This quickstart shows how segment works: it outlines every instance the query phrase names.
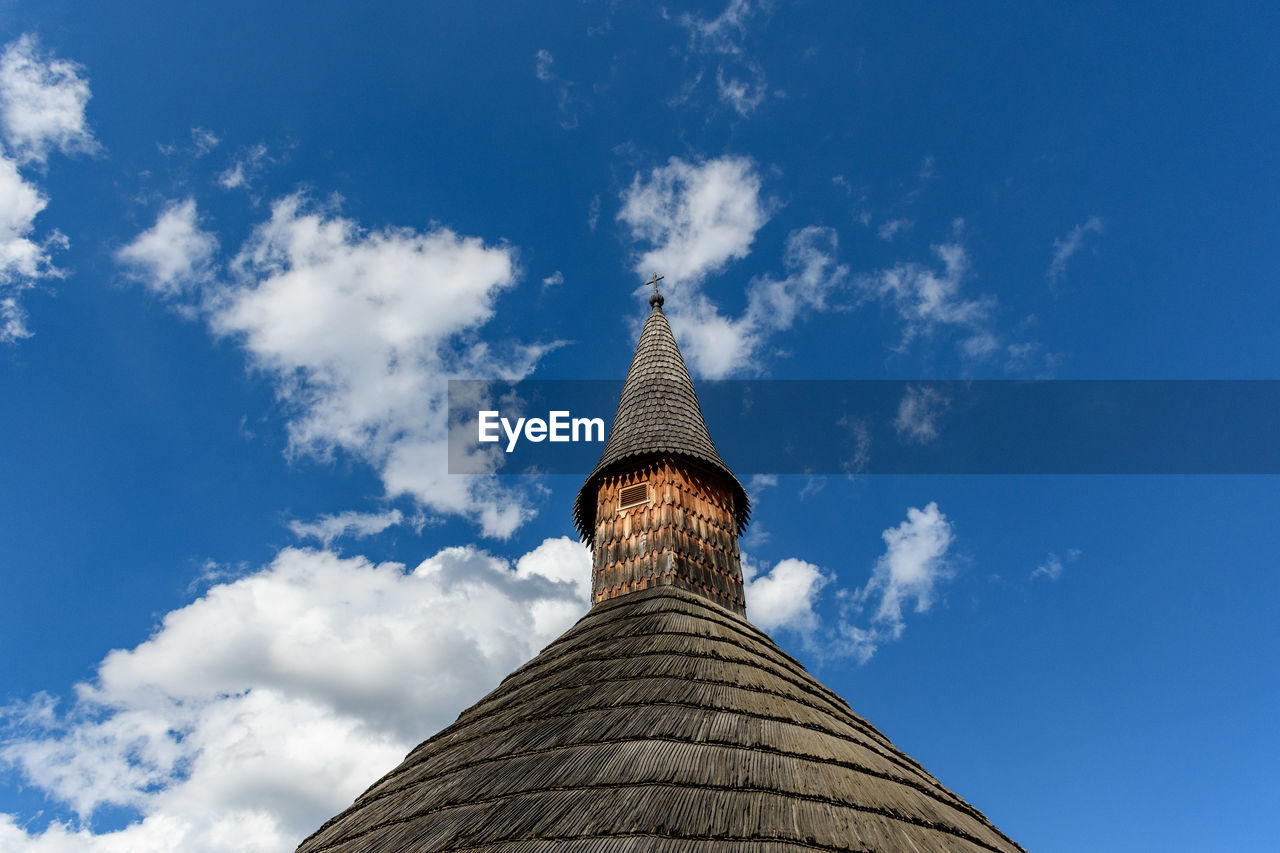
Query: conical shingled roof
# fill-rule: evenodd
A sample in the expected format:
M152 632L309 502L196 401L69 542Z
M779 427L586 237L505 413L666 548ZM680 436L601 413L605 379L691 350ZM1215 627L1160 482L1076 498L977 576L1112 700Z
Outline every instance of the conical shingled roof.
M743 618L694 593L663 585L604 602L451 725L413 751L404 762L298 847L299 853L377 853L481 850L496 853L799 853L805 851L910 851L914 853L1009 853L1022 850L972 807L950 792Z
M662 296L651 299L652 310L643 328L622 392L609 437L601 458L579 492L573 510L575 524L582 538L591 543L594 534L597 487L601 477L622 467L632 467L647 458L676 457L695 462L725 476L732 484L735 501L735 513L739 534L745 527L751 510L746 492L717 452L704 419L693 383L662 309Z

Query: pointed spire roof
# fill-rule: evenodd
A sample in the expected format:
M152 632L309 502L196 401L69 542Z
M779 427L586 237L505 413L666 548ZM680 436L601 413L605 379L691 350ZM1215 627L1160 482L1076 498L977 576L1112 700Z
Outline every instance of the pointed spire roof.
M574 507L574 522L583 539L590 542L594 534L597 488L601 478L622 468L637 466L648 459L674 457L690 461L726 477L731 483L735 501L735 513L739 534L745 528L750 514L749 501L745 491L716 449L705 422L692 380L662 309L664 298L656 293L649 298L652 309L642 331L624 386L608 440L601 458L579 492Z

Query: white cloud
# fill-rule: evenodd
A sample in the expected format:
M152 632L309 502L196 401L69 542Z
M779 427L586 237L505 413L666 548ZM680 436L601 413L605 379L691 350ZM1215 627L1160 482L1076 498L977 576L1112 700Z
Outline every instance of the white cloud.
M320 551L287 549L262 571L212 588L192 604L168 614L151 638L130 650L115 650L104 658L92 683L78 685L75 705L63 712L43 697L5 713L18 735L8 739L0 756L18 768L29 782L86 819L104 805L135 809L142 819L122 830L97 834L87 825L54 824L44 831L27 832L10 816L0 816L0 848L14 853L159 851L284 853L402 759L408 749L438 729L569 626L588 606L582 591L590 584L587 549L564 538L548 540L513 565L471 547L444 549L407 574L399 564L377 564Z
M155 224L115 253L115 261L121 265L129 276L143 283L153 291L168 296L175 296L212 280L213 272L212 264L219 243L213 234L201 229L195 199L189 199L171 204L160 213Z
M748 616L754 624L767 632L785 628L806 635L812 634L819 624L813 608L819 592L831 580L815 565L795 558L789 558L780 561L766 573L760 574L747 560L743 561L744 574L747 578L744 587Z
M694 13L683 13L678 20L690 33L691 49L698 51L727 54L741 54L749 20L759 11L760 4L747 0L729 0L724 9L714 18L708 19Z
M553 70L555 60L553 54L544 49L539 49L535 55L535 75L537 79L552 86L557 91L557 107L560 125L567 131L578 127L578 119L576 109L579 100L574 94L575 83L562 77Z
M240 153L227 168L218 175L217 182L223 189L234 189L247 187L251 184L252 180L261 170L264 163L267 159L268 149L264 143L257 143Z
M756 233L769 218L769 211L760 196L761 183L753 162L744 157L726 156L694 164L673 156L665 166L654 168L646 178L638 174L622 196L622 207L616 218L629 227L633 239L654 246L639 257L634 270L643 275L657 268L667 277L667 286L674 291L690 283L695 285L707 275L723 269L730 261L747 257Z
M37 39L28 33L6 46L0 57L0 124L10 155L21 164L32 162L43 164L52 149L68 153L96 151L98 145L87 125L85 108L90 96L89 82L81 75L81 67L73 62L55 58L42 52Z
M67 238L54 228L42 240L34 237L36 217L47 207L48 199L38 186L23 177L19 167L32 164L43 167L49 152L56 149L68 153L93 150L97 147L85 121L84 108L90 94L87 80L79 76L79 65L42 54L34 36L25 35L6 46L0 57L0 132L7 146L0 149L0 343L11 343L30 336L26 313L20 301L21 293L34 287L40 279L60 277L63 273L52 262L53 251L69 246Z
M714 379L749 367L769 335L788 329L805 310L826 310L828 296L848 279L848 268L836 263L837 235L833 229L810 226L789 233L784 258L787 274L784 278L758 277L748 285L748 305L740 317L727 317L700 289L704 279L749 254L757 232L769 219L768 205L761 197L761 180L749 159L728 156L696 164L673 157L666 166L655 168L647 177L637 174L623 195L618 219L629 227L633 240L651 247L638 255L634 270L643 277L655 269L667 277L664 286L672 297L665 308L693 371Z
M192 127L191 132L194 153L197 158L203 157L210 152L220 144L221 140L218 136L208 129L199 127Z
M447 382L450 377L518 379L527 374L549 346L481 342L476 333L493 315L498 296L516 283L515 249L461 236L442 226L425 232L392 228L369 232L331 210L316 210L297 194L274 203L269 220L259 225L235 255L225 279L215 281L205 262L212 250L211 236L200 230L193 201L167 210L155 225L119 253L118 260L160 293L190 295L214 332L238 340L255 366L273 382L278 397L287 405L290 452L325 459L337 450L349 453L376 468L390 497L407 494L429 509L473 519L488 536L506 537L534 513L524 492L490 477L449 475L447 408Z
M706 295L698 294L674 300L668 313L687 359L697 374L711 378L720 378L731 373L758 368L760 351L772 335L790 329L805 312L827 310L828 297L848 280L848 268L836 263L837 239L835 230L812 226L792 232L788 237L784 260L788 274L779 280L766 276L752 279L747 288L748 305L738 318L724 317Z
M379 469L390 497L407 493L429 508L475 519L488 535L506 536L533 514L517 493L491 479L448 475L446 412L449 376L521 378L547 348L536 346L493 347L473 335L492 316L498 295L516 283L515 251L441 228L423 233L398 228L366 233L349 219L308 209L300 197L292 196L274 204L270 220L258 227L234 260L235 282L219 290L210 301L210 323L216 332L237 338L257 366L275 380L278 395L295 411L288 428L293 451L323 457L339 448L366 460Z
M868 583L857 589L839 588L833 595L839 606L839 618L825 624L816 610L823 590L835 580L815 565L798 559L784 559L765 574L745 555L742 562L748 617L766 632L785 628L797 632L807 650L823 659L852 657L860 663L867 663L883 644L900 639L905 629L905 609L924 612L932 607L939 585L953 575L947 555L955 539L951 524L933 501L923 509L908 508L906 521L881 533L887 550L875 563Z
M334 539L345 537L361 538L378 534L390 527L401 524L404 520L403 514L397 508L380 513L367 513L355 511L347 511L334 515L323 515L311 522L290 521L289 530L300 539L312 538L318 541L327 548Z
M839 237L834 229L810 226L792 232L788 235L784 257L788 274L784 279L761 278L753 280L749 288L746 318L755 329L782 331L790 328L802 313L809 310L822 311L828 308L827 298L848 280L848 268L835 262Z
M968 333L968 337L960 345L964 353L971 355L982 355L989 351L985 346L988 338L993 338L987 327L996 300L992 297L969 298L962 293L962 286L970 271L967 251L958 243L934 245L933 250L944 266L939 270L917 263L905 263L859 278L858 283L866 298L877 299L895 310L904 329L900 347L904 349L919 337L927 336L942 328L954 328ZM969 339L978 342L970 347Z
M875 565L872 577L856 595L858 602L874 602L875 610L872 620L875 625L887 631L887 636L897 640L905 628L902 608L913 605L915 612L925 612L932 606L936 585L952 575L946 556L955 537L950 524L935 502L931 502L923 510L909 507L906 520L896 527L887 529L881 534L888 548Z
M1052 283L1058 283L1065 275L1067 263L1082 247L1087 234L1101 234L1104 226L1102 220L1096 216L1091 216L1083 223L1074 227L1064 238L1055 239L1053 254L1050 265L1046 272L1046 277Z
M939 434L939 423L942 413L949 405L950 401L936 389L928 386L914 386L908 386L900 403L894 423L898 436L908 442L926 444L936 440Z
M910 229L914 224L913 220L902 218L896 218L882 223L877 232L877 236L882 240L886 241L890 241L900 232Z
M768 9L768 3L749 0L731 0L714 19L691 13L684 13L676 20L689 32L689 50L691 57L707 56L714 57L717 64L715 76L717 97L743 117L748 116L764 102L768 90L765 71L748 53L745 47L750 21ZM709 70L704 62L695 61L693 73L680 92L671 102L676 105L689 102Z
M1055 581L1060 577L1066 564L1074 563L1082 553L1079 549L1068 549L1064 558L1053 552L1049 553L1047 557L1031 574L1031 578L1042 577Z
M561 271L557 270L550 275L542 278L542 286L544 290L549 287L557 286L563 284L564 280L564 277Z
M31 335L26 325L26 315L18 300L20 292L31 288L40 277L58 275L58 270L52 265L51 250L59 243L55 231L54 240L40 243L32 239L35 219L47 204L47 199L36 186L24 180L18 170L16 162L0 155L0 342L12 342Z
M741 79L735 76L726 77L723 68L717 69L716 80L719 97L743 117L747 117L763 103L766 93L766 84L763 71L752 62L745 70L749 79Z
M539 49L535 56L535 76L540 80L546 82L556 78L552 69L554 62L554 56L548 51L544 49Z

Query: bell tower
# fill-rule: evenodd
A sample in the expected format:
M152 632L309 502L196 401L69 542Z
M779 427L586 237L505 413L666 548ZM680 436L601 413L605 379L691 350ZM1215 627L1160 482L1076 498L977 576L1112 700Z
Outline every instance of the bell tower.
M573 510L579 534L593 547L593 604L655 586L668 585L694 592L738 614L745 613L738 539L750 516L746 492L717 452L706 426L693 384L662 309L664 298L657 290L655 274L650 314L642 330L603 455L579 492Z

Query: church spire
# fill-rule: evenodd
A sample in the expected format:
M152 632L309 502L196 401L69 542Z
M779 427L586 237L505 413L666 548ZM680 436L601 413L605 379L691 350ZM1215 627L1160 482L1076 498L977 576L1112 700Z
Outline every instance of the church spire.
M580 535L593 546L593 602L658 585L673 585L699 593L736 612L744 612L738 538L750 515L746 492L716 450L702 414L693 383L662 309L665 300L657 291L655 273L651 310L639 339L603 455L581 489L574 504L574 519Z

